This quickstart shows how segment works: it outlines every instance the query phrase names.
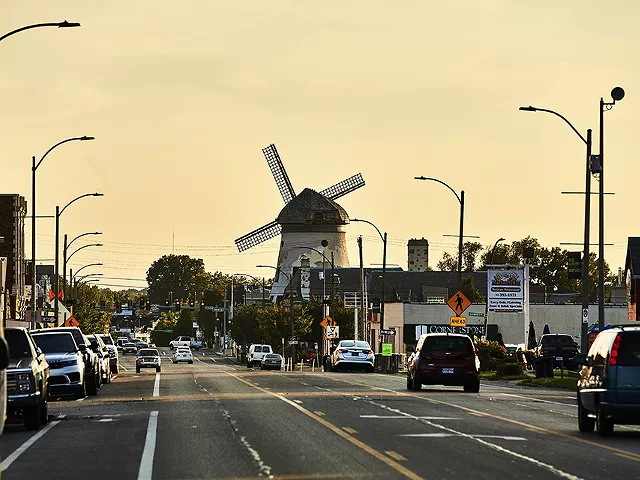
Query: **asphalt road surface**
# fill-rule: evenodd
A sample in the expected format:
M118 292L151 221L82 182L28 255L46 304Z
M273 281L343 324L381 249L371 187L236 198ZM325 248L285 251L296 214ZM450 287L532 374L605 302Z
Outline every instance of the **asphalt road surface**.
M464 393L460 387L423 387L422 392L408 392L403 375L308 372L261 372L201 350L193 364L173 365L165 355L160 375L151 369L135 374L134 356L121 358L122 371L112 384L103 386L96 397L50 402L50 424L36 432L29 432L19 425L6 426L0 447L3 480L32 479L251 479L255 478L304 479L441 479L562 478L567 479L640 478L640 428L617 426L613 437L605 438L577 431L577 409L574 394L559 390L526 388L494 382L483 382L479 394Z

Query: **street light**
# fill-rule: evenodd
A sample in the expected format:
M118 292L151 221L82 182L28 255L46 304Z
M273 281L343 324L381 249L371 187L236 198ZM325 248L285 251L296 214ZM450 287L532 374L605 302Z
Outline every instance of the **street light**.
M419 180L428 180L437 182L447 187L456 197L460 204L460 228L459 235L458 258L458 288L460 289L462 285L462 257L463 235L464 207L464 190L461 190L460 195L451 187L444 182L438 179L427 177L421 176L419 177L414 177L414 179Z
M257 265L256 268L270 268L275 270L280 273L284 274L289 281L290 293L290 307L291 329L291 341L293 341L295 334L294 326L293 305L293 281L291 276L287 274L283 271L273 266L267 265ZM291 343L292 365L292 369L295 364L295 344Z
M484 323L484 333L485 339L487 338L488 320L488 309L489 297L488 293L490 289L490 285L488 283L488 289L485 308ZM497 239L491 251L489 265L493 264L494 252L499 242L505 241L505 238L499 237L501 238Z
M70 247L74 241L84 236L91 235L102 235L102 232L86 232L75 237L69 242L67 242L67 234L64 235L63 256L63 288L67 289L66 288L67 256L67 252ZM66 296L66 291L65 294Z
M100 243L93 243L91 244L83 245L78 248L73 252L69 256L67 260L69 261L73 255L74 255L81 250L85 248L96 246L97 247L101 247L104 245ZM100 263L96 264L94 264L86 265L84 268L87 266L94 265L103 265Z
M42 27L51 27L64 28L79 27L81 23L70 22L66 21L61 22L57 22L34 24L25 26L9 32L1 36L0 37L0 41L1 41L10 36L18 33L25 30Z
M57 322L59 310L59 291L60 293L59 281L60 277L59 272L59 219L63 212L73 203L83 198L91 196L96 197L103 196L103 194L95 192L97 193L89 193L78 196L69 202L61 209L56 205L55 244L55 266L54 270L55 292L54 308ZM66 261L65 263L65 270L66 268Z
M87 264L81 267L77 270L75 274L71 274L73 272L70 272L70 280L72 282L79 272L86 268L93 266L103 266L103 263L90 263L92 264Z
M36 326L35 318L36 319L37 296L36 277L36 173L37 169L49 153L62 144L73 141L82 141L93 140L96 138L89 136L67 138L48 149L36 164L36 156L32 157L32 234L32 269L33 273L32 278L32 311L31 328L35 330Z
M374 227L379 235L383 243L383 254L382 275L382 279L380 313L380 330L384 330L384 316L385 294L386 266L387 237L387 231L383 235L376 225L371 222L367 220L362 219L352 218L351 221L356 222L363 222L368 224Z

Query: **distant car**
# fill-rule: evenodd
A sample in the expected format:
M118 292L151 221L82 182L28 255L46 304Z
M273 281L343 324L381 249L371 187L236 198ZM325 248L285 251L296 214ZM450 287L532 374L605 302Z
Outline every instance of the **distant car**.
M578 346L571 335L567 334L543 334L535 351L537 356L541 358L553 358L554 367L559 368L563 366L568 369L575 369L577 366L573 359L579 352Z
M84 398L87 393L87 389L83 356L82 350L86 349L86 346L78 346L75 341L73 335L69 332L53 331L53 329L32 331L31 333L36 344L43 352L50 367L49 390L51 394L72 394L77 398Z
M90 340L90 347L98 356L100 364L100 383L111 383L111 366L109 358L109 351L107 347L99 336L95 334L90 334L86 337Z
M262 344L252 344L249 348L247 359L247 368L250 368L254 365L259 365L265 355L273 353L272 345Z
M374 372L374 354L369 343L365 341L355 340L341 340L331 355L330 360L331 371L346 370L364 370L370 373Z
M282 370L283 359L281 355L271 353L273 354L266 354L263 358L261 362L261 370L271 370L269 369Z
M415 350L408 359L407 374L407 390L420 391L422 384L463 386L465 392L479 393L480 383L478 374L480 369L480 362L471 338L467 335L457 334L432 334L424 334L420 336Z
M10 362L7 371L7 411L9 417L16 416L19 412L27 430L34 430L47 423L48 419L48 402L50 367L43 352L35 343L28 331L24 328L4 328L4 336L9 346Z
M598 334L587 354L576 356L574 361L582 366L579 377L577 398L578 408L578 427L581 432L592 432L595 426L599 435L606 436L613 434L614 424L623 424L640 425L640 327L624 326L604 330Z
M117 374L118 372L118 350L110 334L100 334L99 336L105 344L110 354L109 358L111 371L112 373Z
M123 345L123 352L122 350L123 355L130 354L137 354L138 352L138 348L137 344L132 342L128 342Z
M172 363L176 364L180 362L186 362L193 365L193 355L191 351L188 347L178 347L172 357Z
M169 342L169 346L171 350L173 350L177 348L182 346L186 347L190 347L191 343L191 337L187 336L179 336L173 340Z
M136 372L140 373L141 368L155 368L157 372L161 372L161 360L160 355L157 349L147 348L143 349L139 349L138 356L136 359Z
M197 351L201 348L203 347L202 341L194 338L191 338L190 343L190 345L189 345L191 349L195 349Z

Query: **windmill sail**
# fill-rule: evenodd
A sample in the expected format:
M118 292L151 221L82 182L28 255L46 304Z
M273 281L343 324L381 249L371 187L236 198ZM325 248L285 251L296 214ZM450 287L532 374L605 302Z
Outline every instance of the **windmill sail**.
M285 204L289 203L296 195L291 183L274 144L272 144L262 150L267 161Z
M273 221L235 240L236 245L240 253L241 252L266 241L277 236L281 233L281 225L274 221Z
M335 200L365 185L362 175L359 173L319 192L322 195L332 200Z

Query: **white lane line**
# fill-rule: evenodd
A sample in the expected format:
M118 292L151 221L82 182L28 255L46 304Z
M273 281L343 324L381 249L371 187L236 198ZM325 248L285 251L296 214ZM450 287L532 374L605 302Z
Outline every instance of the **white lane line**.
M81 402L88 398L87 396L84 397L76 400L76 402Z
M360 415L360 418L369 419L411 419L436 420L461 420L461 417L447 417L427 416L423 416L409 417L402 415Z
M518 441L526 441L527 439L523 437L510 436L490 435L461 434L447 433L442 432L440 433L434 433L412 434L403 434L397 436L406 437L415 437L434 438L457 437L480 438L486 438L507 440Z
M216 359L212 357L209 358L215 363L217 363Z
M205 363L201 361L198 357L194 357L198 362L203 363Z
M138 480L151 480L153 468L153 460L155 451L158 416L159 411L152 411L150 414L146 438L138 475Z
M6 458L2 462L2 471L7 470L16 459L40 438L46 434L50 430L55 426L60 423L60 420L56 420L51 422L44 428L37 433L24 443L17 449Z
M119 368L121 368L125 371L130 371L123 365L119 364Z
M529 400L533 402L537 402L546 403L571 407L577 408L577 404L572 404L566 403L547 400L536 398L520 395L505 393L500 393L500 395L505 396L518 398L525 399ZM568 398L573 398L571 397L565 397Z
M160 374L158 373L156 373L153 391L153 397L159 397L159 390L160 378Z

